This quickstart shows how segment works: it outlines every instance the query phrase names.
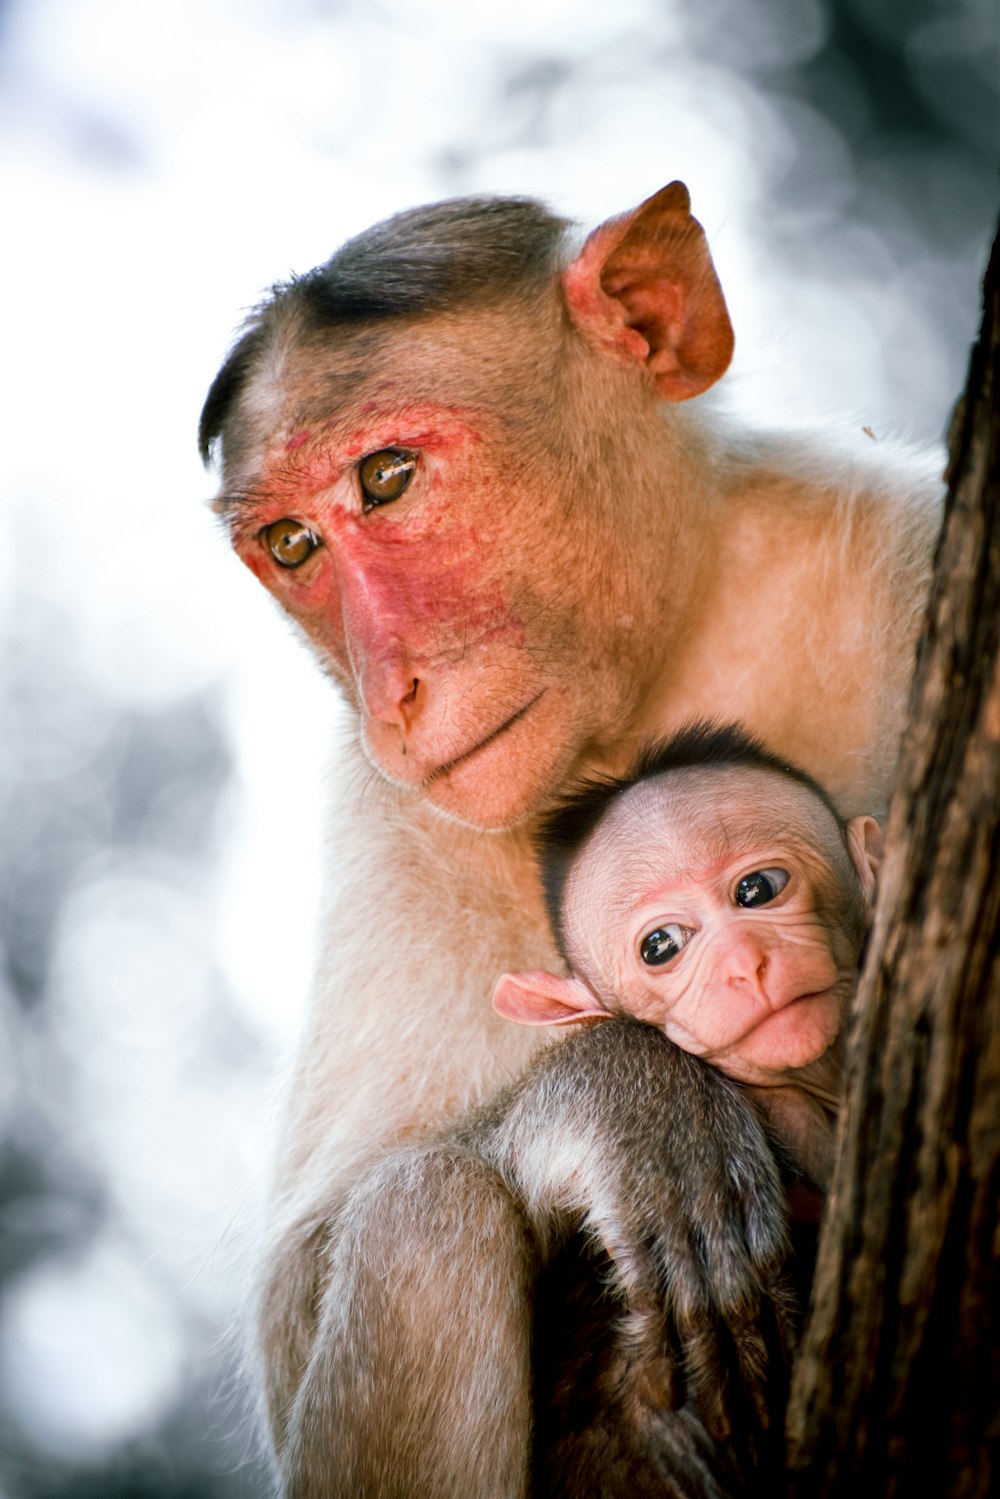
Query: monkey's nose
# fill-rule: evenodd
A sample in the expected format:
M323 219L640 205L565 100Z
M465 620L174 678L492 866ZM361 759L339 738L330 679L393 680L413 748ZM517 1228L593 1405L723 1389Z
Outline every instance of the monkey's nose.
M764 982L768 964L768 948L755 933L743 932L730 938L726 961L726 975L730 983L748 987L761 997L765 995Z
M415 677L410 680L409 690L401 697L397 706L404 733L409 731L418 712L421 692L421 681Z
M405 734L410 733L426 699L426 683L408 670L404 670L390 664L366 666L358 685L366 712L371 719L397 727Z

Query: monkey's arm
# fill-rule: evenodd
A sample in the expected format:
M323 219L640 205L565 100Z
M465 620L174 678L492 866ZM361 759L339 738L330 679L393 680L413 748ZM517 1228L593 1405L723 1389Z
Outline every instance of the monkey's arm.
M645 1027L608 1022L601 1034L582 1035L552 1049L496 1100L433 1141L389 1154L360 1180L314 1250L320 1267L311 1351L287 1417L282 1466L286 1495L301 1499L353 1494L371 1499L523 1499L526 1494L684 1495L686 1499L724 1499L760 1471L768 1409L779 1425L784 1380L768 1367L768 1326L784 1319L780 1185L757 1123L735 1089ZM599 1269L574 1302L574 1255L558 1256L582 1227L609 1258L620 1295L602 1296ZM541 1359L535 1315L546 1316L554 1362Z
M525 1203L544 1255L558 1248L569 1227L579 1223L609 1257L628 1312L624 1334L634 1360L671 1368L679 1405L693 1397L714 1436L734 1432L752 1453L786 1380L783 1355L790 1345L792 1298L783 1268L788 1252L783 1182L759 1121L731 1081L671 1044L654 1027L615 1020L583 1031L539 1058L520 1082L479 1118L483 1150Z
M306 1371L321 1394L310 1418L319 1443L332 1428L322 1409L322 1364L340 1357L335 1309L359 1303L359 1328L366 1314L361 1267L351 1259L350 1244L378 1243L394 1194L399 1207L400 1254L424 1255L430 1269L447 1253L435 1226L436 1199L430 1191L415 1213L404 1192L386 1187L388 1202L374 1191L388 1153L434 1136L462 1112L521 1072L540 1037L497 1017L488 1001L497 973L510 966L545 967L558 962L550 943L529 848L509 834L484 838L444 822L372 779L355 745L340 760L346 784L331 817L330 843L336 854L328 879L317 978L286 1101L282 1143L267 1211L257 1304L258 1366L276 1447L283 1448L289 1418ZM372 1381L385 1409L394 1364L374 1345L365 1356L376 1371ZM444 1170L442 1192L452 1194L461 1175ZM469 1240L469 1275L476 1274L476 1231ZM352 1342L345 1359L363 1372ZM479 1178L473 1173L469 1190L473 1200ZM365 1336L352 1324L345 1337Z
M454 1495L518 1499L525 1490L530 1430L530 1288L537 1256L523 1204L537 1200L554 1232L589 1213L597 1239L621 1250L616 1221L635 1234L632 1260L623 1259L628 1306L655 1330L663 1277L658 1259L642 1254L642 1211L655 1241L664 1219L683 1268L704 1232L723 1240L737 1221L741 1246L746 1237L738 1202L700 1224L683 1168L650 1137L649 1120L671 1121L677 1145L692 1105L666 1043L656 1036L642 1077L633 1068L630 1051L650 1052L650 1032L629 1049L595 1035L571 1039L506 1095L518 1106L505 1125L504 1173L486 1165L477 1142L419 1146L468 1106L521 1072L538 1035L498 1019L487 1000L498 971L554 966L530 852L509 834L483 838L396 804L390 790L371 784L340 811L336 835L341 887L332 891L318 982L290 1096L260 1300L260 1343L272 1427L288 1494ZM726 1283L702 1297L711 1308L720 1295L730 1321L748 1275L724 1268L746 1252L717 1243L714 1269L677 1275L672 1329L706 1279ZM537 1168L535 1197L512 1182L520 1128ZM575 1179L579 1152L579 1193L560 1196L561 1182ZM712 1317L699 1335L715 1348ZM648 1176L656 1178L655 1197L643 1204ZM683 1219L673 1213L672 1198L684 1199ZM704 1358L707 1380L720 1359Z

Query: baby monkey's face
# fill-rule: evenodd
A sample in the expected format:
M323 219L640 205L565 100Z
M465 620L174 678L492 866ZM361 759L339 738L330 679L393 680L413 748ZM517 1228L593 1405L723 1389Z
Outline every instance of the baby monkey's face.
M599 1001L592 1013L624 1013L657 1025L678 1045L744 1082L766 1084L819 1059L844 1029L873 888L878 826L871 818L854 818L843 835L830 811L810 789L776 772L722 767L679 772L635 786L613 805L574 865L565 889L564 931L575 974Z

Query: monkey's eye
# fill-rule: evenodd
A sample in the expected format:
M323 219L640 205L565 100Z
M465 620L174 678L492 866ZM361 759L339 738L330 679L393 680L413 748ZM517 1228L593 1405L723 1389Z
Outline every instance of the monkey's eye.
M692 930L676 924L670 924L656 929L643 938L640 945L640 957L647 966L660 966L672 960L690 940L694 934Z
M417 459L414 453L401 449L389 448L369 455L361 461L358 470L363 499L361 508L365 514L373 508L389 503L399 498L408 486L416 467Z
M751 873L740 880L734 893L735 903L746 908L765 905L776 898L788 883L789 873L781 868L770 868Z
M277 563L283 568L292 569L299 567L310 557L320 544L319 539L311 530L300 522L289 518L283 518L266 527L262 533L264 543Z

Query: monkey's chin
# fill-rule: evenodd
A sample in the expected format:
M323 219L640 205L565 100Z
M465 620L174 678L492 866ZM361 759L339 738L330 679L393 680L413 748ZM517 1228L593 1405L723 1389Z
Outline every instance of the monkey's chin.
M543 787L523 775L506 775L492 771L484 775L479 767L468 763L437 776L422 789L422 798L447 820L476 831L500 833L507 832L529 821L549 787L549 777Z
M522 774L515 776L498 773L493 769L486 775L481 774L480 767L466 764L436 774L423 782L409 783L387 772L383 766L374 760L375 768L388 784L424 803L446 821L479 832L499 834L513 830L529 821L549 789L549 777L541 788Z
M513 829L529 820L565 774L563 763L549 764L539 752L539 742L545 737L538 734L532 711L545 694L541 692L480 744L427 777L420 789L422 797L448 820L479 831L499 833Z

